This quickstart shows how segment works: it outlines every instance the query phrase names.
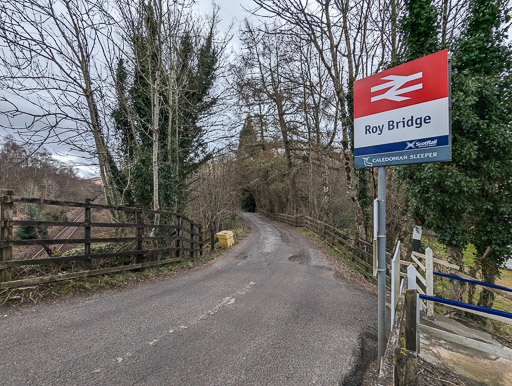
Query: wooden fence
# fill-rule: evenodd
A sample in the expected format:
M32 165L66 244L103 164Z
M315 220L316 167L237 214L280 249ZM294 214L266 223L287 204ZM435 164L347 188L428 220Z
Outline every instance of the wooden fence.
M427 317L432 318L434 314L433 302L438 302L454 308L507 323L511 323L512 314L502 311L489 309L457 302L434 296L434 284L433 277L440 272L434 271L434 266L459 270L458 266L434 257L432 250L427 248L424 255L415 251L411 253L411 261L404 261L400 259L400 254L396 252L392 261L391 330L385 354L381 360L378 385L416 385L418 380L416 369L417 365L417 358L420 352L420 331L442 340L505 358L512 359L512 352L509 348L488 343L429 326L421 323L420 313L421 309L426 310ZM453 280L464 280L477 284L495 287L488 288L508 298L507 292L511 293L512 289L501 286L480 282L458 271L458 276L442 274ZM402 272L401 266L407 266L407 273ZM423 307L422 299L427 301Z
M285 223L292 226L303 227L314 233L324 241L350 259L356 269L368 278L373 280L373 244L349 234L326 223L305 215L292 215L272 213L261 211L262 214L273 220ZM390 268L391 254L386 252L387 267ZM389 272L386 272L387 277L390 278Z
M391 330L384 355L381 359L379 366L379 373L377 384L382 386L387 385L410 386L416 385L418 381L417 362L419 351L419 343L417 337L417 296L415 290L406 290L398 296Z
M134 207L112 206L96 204L87 199L85 203L16 197L11 190L1 198L0 225L0 289L15 288L97 275L138 269L200 258L204 254L207 243L213 251L215 244L215 235L213 229L203 230L202 226L194 222L182 214L178 213ZM14 205L27 204L49 207L57 206L76 211L83 211L83 221L58 221L14 220L13 215ZM47 227L68 227L83 229L83 238L31 239L16 239L13 227L33 227L37 229L42 226ZM21 249L28 246L42 246L47 252L48 257L15 259L13 248ZM53 254L51 246L56 245L75 245L74 253ZM113 212L124 222L94 221L94 217L110 218ZM155 217L159 217L158 225L153 224Z

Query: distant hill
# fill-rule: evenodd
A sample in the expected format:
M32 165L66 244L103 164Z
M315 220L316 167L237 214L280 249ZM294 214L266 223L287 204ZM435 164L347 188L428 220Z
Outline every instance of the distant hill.
M32 146L22 146L15 142L13 138L8 137L0 147L0 185L1 190L13 190L16 196L35 198L76 201L83 201L87 198L94 199L102 194L102 187L101 178L82 179L78 176L70 165L57 160L45 149L38 149Z

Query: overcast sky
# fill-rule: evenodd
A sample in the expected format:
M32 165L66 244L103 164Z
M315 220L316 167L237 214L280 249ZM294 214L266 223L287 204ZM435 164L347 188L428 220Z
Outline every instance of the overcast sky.
M249 14L243 10L248 9L253 6L252 0L216 0L215 2L220 8L221 21L219 27L224 32L232 23L233 25L231 32L234 36L232 43L236 47L238 40L237 35L240 24ZM80 177L87 178L98 176L98 167L90 165L91 160L81 156L81 154L74 152L62 145L49 144L44 147L52 153L54 158L60 161L73 165L75 170ZM203 14L208 14L212 8L212 0L197 0L196 10ZM11 132L6 132L0 129L0 142L6 135L12 135L17 139L15 133Z
M220 12L222 19L220 26L220 28L226 29L230 24L233 19L235 26L235 32L237 32L238 23L242 21L247 15L243 8L249 9L253 7L253 3L252 0L216 0L216 4L218 4L220 8ZM211 8L212 0L198 0L201 10L207 11Z

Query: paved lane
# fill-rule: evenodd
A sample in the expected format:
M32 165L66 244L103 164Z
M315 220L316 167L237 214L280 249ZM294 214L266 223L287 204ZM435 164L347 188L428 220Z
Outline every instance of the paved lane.
M309 241L295 231L252 214L245 214L252 228L250 236L226 256L210 266L180 277L115 294L97 296L77 304L43 305L0 319L0 383L8 385L25 384L109 384L240 385L359 384L361 374L376 356L376 297L334 276L335 269Z

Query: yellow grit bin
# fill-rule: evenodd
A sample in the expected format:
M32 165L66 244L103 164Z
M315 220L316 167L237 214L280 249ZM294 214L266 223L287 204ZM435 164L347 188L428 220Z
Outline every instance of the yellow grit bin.
M220 244L222 248L227 248L231 247L234 243L233 231L222 231L216 234L217 238L218 237Z

